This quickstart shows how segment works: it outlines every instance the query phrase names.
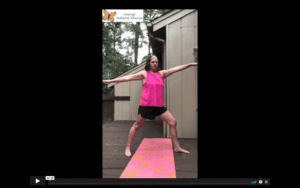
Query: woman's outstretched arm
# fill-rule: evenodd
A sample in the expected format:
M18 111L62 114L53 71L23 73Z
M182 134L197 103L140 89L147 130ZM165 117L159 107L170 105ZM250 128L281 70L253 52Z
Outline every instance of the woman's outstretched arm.
M118 78L111 80L103 80L104 83L113 83L126 82L134 80L141 80L143 79L143 75L142 72L139 72L133 75L126 76L119 78Z
M188 64L177 66L173 68L168 70L164 70L162 71L163 73L164 78L165 78L171 75L176 72L180 71L192 66L196 66L199 64L197 63L190 63Z

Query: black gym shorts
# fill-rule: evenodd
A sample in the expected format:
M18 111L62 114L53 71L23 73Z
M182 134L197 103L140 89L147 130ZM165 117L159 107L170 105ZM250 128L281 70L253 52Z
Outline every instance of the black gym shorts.
M160 107L148 106L139 106L138 111L138 116L140 113L142 117L146 119L155 120L155 117L160 115L167 111L168 110L164 107Z

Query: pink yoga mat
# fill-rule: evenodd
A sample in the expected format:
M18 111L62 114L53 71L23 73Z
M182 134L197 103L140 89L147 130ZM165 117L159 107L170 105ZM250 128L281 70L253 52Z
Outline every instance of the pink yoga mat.
M172 144L172 140L164 138L144 138L134 155L121 175L120 178L176 178L176 174Z

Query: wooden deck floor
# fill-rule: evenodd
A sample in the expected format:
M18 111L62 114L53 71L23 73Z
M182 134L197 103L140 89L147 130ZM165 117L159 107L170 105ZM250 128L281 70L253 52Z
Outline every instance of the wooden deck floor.
M129 162L131 157L125 157L125 149L128 139L129 131L135 121L114 121L103 125L103 161L102 168L103 178L119 178L125 168ZM174 153L175 161L176 172L177 178L198 178L197 172L198 164L197 165L198 159L198 146L197 139L179 139L179 143L182 148L187 150L191 153L187 154L181 153ZM138 133L132 145L131 150L133 156L141 142L145 138L163 138L163 122L160 120L156 121L146 121L143 126Z

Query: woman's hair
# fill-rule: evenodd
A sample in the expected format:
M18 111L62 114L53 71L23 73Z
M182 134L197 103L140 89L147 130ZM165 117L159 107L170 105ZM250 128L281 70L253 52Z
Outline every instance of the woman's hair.
M151 54L153 55L150 55L146 62L145 69L146 71L150 71L150 66L151 58L156 55ZM157 66L157 71L160 71L161 70L160 66ZM157 59L157 65L159 62L158 57Z

